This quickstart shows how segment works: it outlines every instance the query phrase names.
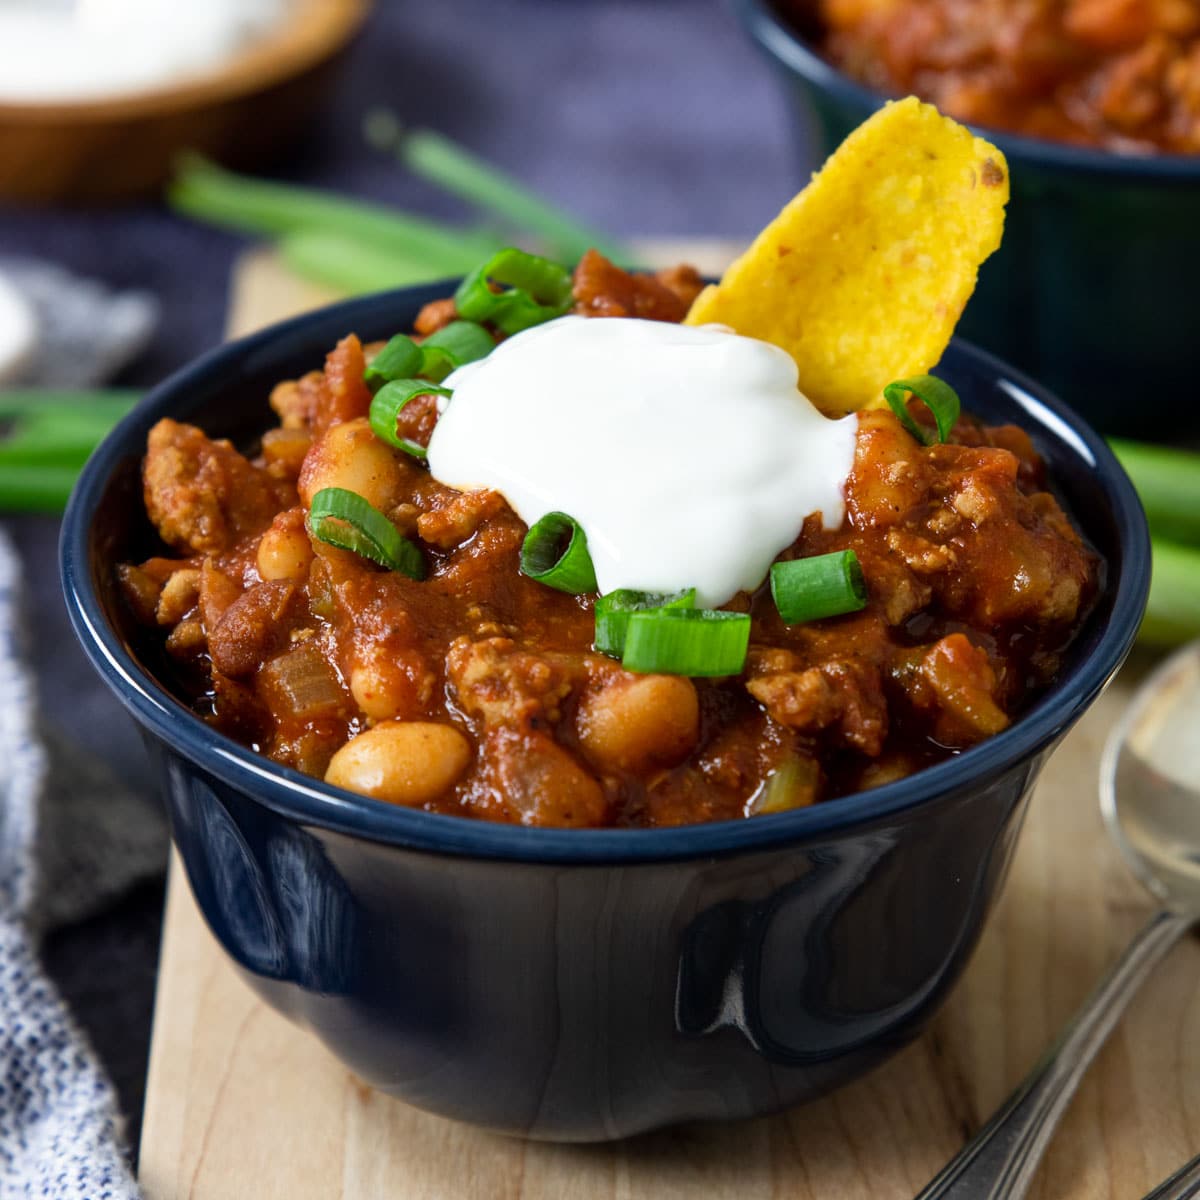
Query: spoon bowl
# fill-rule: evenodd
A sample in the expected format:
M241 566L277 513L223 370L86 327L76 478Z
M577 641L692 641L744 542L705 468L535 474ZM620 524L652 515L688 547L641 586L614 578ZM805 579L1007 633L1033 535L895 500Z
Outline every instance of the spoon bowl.
M1108 739L1101 761L1101 809L1110 835L1135 874L1153 895L1175 912L1200 912L1200 641L1182 649L1160 666L1144 683Z

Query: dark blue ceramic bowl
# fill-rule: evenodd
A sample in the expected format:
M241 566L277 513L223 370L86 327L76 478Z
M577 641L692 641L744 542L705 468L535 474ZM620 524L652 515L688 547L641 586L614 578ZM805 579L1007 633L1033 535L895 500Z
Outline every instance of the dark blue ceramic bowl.
M1001 248L982 268L977 289L958 328L963 335L1022 368L1059 394L1103 431L1165 440L1200 431L1200 406L1193 404L1200 338L1200 310L1194 297L1200 272L1200 156L1127 156L987 130L978 131L1004 151L1010 167L1012 194ZM827 155L887 98L857 83L821 58L769 0L733 0L738 17L783 82L801 147Z
M90 460L72 499L62 534L62 576L73 625L94 665L141 726L162 777L173 833L197 900L212 932L266 1001L311 1030L367 1082L429 1110L512 1133L562 1140L609 1139L692 1118L745 1118L813 1097L871 1068L916 1035L941 1003L969 957L1009 862L1031 785L1048 753L1108 681L1132 645L1150 578L1147 532L1132 486L1102 442L1063 405L992 358L961 343L951 347L942 367L973 411L990 420L1022 423L1047 459L1062 498L1107 562L1107 584L1055 687L1008 731L952 760L877 790L783 815L667 830L562 831L520 828L414 811L351 795L272 763L209 728L173 693L168 666L121 606L114 565L154 553L159 546L142 510L138 463L150 425L168 415L238 439L252 439L267 423L271 384L309 371L346 330L374 340L409 326L422 303L451 289L435 285L344 303L220 348L163 384L124 420Z

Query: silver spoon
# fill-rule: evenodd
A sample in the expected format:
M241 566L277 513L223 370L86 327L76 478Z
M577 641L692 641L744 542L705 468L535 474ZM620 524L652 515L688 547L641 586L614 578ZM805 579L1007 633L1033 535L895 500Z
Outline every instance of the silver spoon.
M1109 833L1136 875L1163 905L1146 923L1040 1061L984 1127L916 1198L920 1200L1019 1200L1024 1196L1050 1139L1083 1074L1151 970L1200 917L1200 642L1177 651L1144 682L1106 743L1100 766L1100 805ZM1167 1192L1155 1197L1192 1194Z

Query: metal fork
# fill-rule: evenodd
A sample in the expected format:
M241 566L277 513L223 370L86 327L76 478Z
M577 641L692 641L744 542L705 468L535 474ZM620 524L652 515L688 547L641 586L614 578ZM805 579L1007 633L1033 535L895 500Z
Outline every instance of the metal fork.
M1192 1200L1200 1195L1200 1155L1197 1155L1146 1195L1142 1200Z

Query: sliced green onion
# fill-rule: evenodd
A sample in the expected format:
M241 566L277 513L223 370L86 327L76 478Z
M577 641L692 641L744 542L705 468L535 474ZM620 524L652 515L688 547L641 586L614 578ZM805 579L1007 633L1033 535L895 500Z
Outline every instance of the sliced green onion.
M422 374L440 380L453 370L470 362L485 358L496 346L491 335L477 322L465 320L455 320L428 337L419 345L425 359Z
M752 621L748 614L699 609L660 608L630 613L628 621L622 663L629 670L641 673L663 673L690 676L724 676L739 674L745 663Z
M417 580L423 579L425 574L424 559L418 547L400 534L386 516L358 494L341 488L324 488L312 498L308 520L309 528L313 536L330 545L353 552L378 564Z
M420 376L438 383L459 366L484 357L496 347L492 337L483 327L472 321L458 320L451 323L419 343L409 336L400 334L393 337L365 369L363 379L374 394L388 382L411 379Z
M404 407L415 397L421 395L451 396L450 390L425 380L413 379L387 381L372 399L369 411L369 423L376 436L387 443L421 460L427 459L427 449L415 441L399 436L397 432L397 418Z
M440 134L425 129L407 130L393 112L383 108L369 112L364 125L365 138L377 149L392 152L410 171L479 207L510 221L516 228L535 233L558 254L573 262L588 249L594 247L611 258L624 259L625 252L601 235L537 196L510 176Z
M907 408L907 397L910 393L922 401L933 415L937 429L937 440L945 443L959 417L961 406L957 393L944 381L932 375L923 375L892 382L885 387L883 393L888 404L906 430L923 445L930 445L934 441L926 430L913 419Z
M789 624L821 619L860 610L867 604L867 594L861 566L854 551L846 550L822 555L774 563L770 571L770 583L773 599L782 619Z
M461 316L470 320L490 323L503 332L511 335L565 314L573 303L571 274L559 263L509 247L500 251L466 277L455 293L456 309ZM505 289L496 293L490 286L495 282Z
M632 613L645 610L664 608L691 609L695 607L696 589L692 588L673 594L657 594L628 589L619 589L598 598L595 603L595 647L598 652L620 658L624 649L629 618Z
M391 338L364 370L363 380L374 395L388 382L412 378L420 374L424 361L424 356L419 345L409 336L400 334Z
M586 536L582 528L572 517L560 512L550 512L529 528L521 549L520 568L525 575L552 588L573 594L580 594L595 591L597 586L593 563L587 548Z

